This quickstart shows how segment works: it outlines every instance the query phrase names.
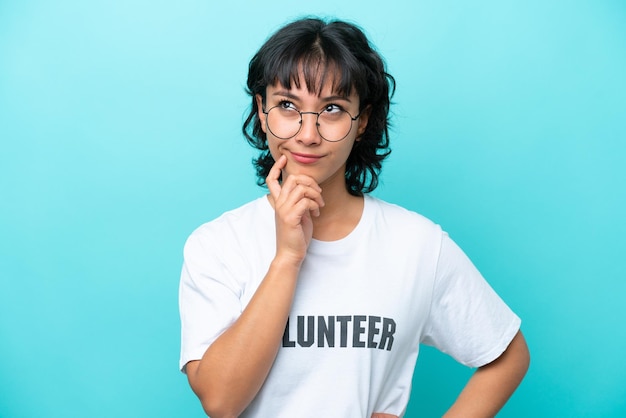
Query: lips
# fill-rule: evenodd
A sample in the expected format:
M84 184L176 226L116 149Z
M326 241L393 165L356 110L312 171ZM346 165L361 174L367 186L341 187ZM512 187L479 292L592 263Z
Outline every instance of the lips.
M295 161L302 164L312 164L318 161L323 157L321 156L312 154L308 154L298 153L291 152L291 155L294 161Z

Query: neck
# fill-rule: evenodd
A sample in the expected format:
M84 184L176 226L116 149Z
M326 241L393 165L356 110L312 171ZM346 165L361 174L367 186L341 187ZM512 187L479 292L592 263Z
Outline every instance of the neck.
M340 239L350 234L360 221L363 210L364 201L363 197L351 195L347 190L344 183L342 188L323 187L322 196L326 205L320 211L320 216L313 219L313 238L324 241L332 241Z

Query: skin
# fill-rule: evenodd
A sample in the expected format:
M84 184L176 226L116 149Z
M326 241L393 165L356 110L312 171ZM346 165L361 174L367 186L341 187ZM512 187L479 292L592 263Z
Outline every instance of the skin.
M510 343L507 349L494 361L477 369L468 382L454 403L444 416L446 418L477 417L494 417L508 400L518 386L528 370L530 359L529 351L525 340L520 330Z
M267 135L269 148L281 171L284 181L282 187L289 187L291 181L318 187L322 190L323 205L315 208L314 201L307 196L302 200L309 202L313 210L301 212L307 227L309 219L314 226L312 236L319 240L332 241L342 238L349 234L359 222L363 206L363 198L350 195L346 188L345 178L346 162L354 144L365 130L368 120L368 112L363 112L357 121L353 122L351 131L346 138L338 142L328 142L321 138L315 125L316 115L304 115L302 128L294 138L285 140L274 137L266 126L266 115L260 110L259 115L264 131ZM303 81L298 89L294 84L289 91L280 85L266 87L267 109L284 101L303 111L321 111L327 106L333 104L340 106L354 116L359 113L359 98L355 93L345 97L339 97L332 92L330 82L323 88L319 96L308 92ZM281 184L270 174L267 184L270 192L269 199L277 209L276 200L281 194ZM309 163L298 162L302 156L315 157L315 162ZM303 257L306 253L306 247L299 247L297 253L297 258ZM262 98L257 96L257 102L262 110ZM280 157L286 158L284 167Z
M200 400L207 414L214 418L237 417L249 405L265 381L278 351L293 300L301 266L312 238L329 241L340 239L349 234L359 222L363 208L363 198L348 194L345 183L346 160L353 146L367 126L367 110L353 125L350 134L343 141L333 143L323 140L317 131L314 115L304 115L302 128L296 136L287 140L276 138L267 130L265 116L259 109L259 115L275 163L266 180L269 191L268 198L275 211L276 235L276 253L268 271L250 302L235 323L220 336L207 350L201 360L189 362L186 367L190 385ZM477 370L445 417L491 417L504 405L523 377L528 365L528 352L523 336L519 333L502 356L492 363ZM355 116L360 110L358 96L337 97L333 92L331 82L323 86L319 96L306 90L305 83L301 81L299 89L294 85L288 90L279 84L266 87L267 109L286 99L299 110L319 112L331 103L338 104ZM370 418L398 418L394 415L377 412ZM261 97L256 97L261 110Z

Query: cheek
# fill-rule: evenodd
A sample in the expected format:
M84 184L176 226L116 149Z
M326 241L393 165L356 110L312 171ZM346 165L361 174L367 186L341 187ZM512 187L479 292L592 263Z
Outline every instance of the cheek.
M346 147L344 150L344 154L343 156L346 161L352 152L358 140L352 140L351 143L351 145Z
M266 139L268 146L268 148L274 160L276 160L280 157L281 153L279 148L279 144L276 140L275 138L271 138L270 135L265 134L267 139Z

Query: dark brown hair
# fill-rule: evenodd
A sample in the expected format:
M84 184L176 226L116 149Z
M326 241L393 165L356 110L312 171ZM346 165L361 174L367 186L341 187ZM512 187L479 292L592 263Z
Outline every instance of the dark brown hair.
M257 183L263 186L274 161L269 151L266 136L261 127L255 95L260 94L265 102L266 86L278 83L289 89L292 82L298 87L301 72L308 91L319 94L325 80L329 74L333 77L333 91L349 96L354 88L360 99L360 112L367 108L370 113L367 127L360 140L356 142L347 160L346 181L348 191L355 196L373 191L377 186L381 163L390 154L388 134L390 101L395 89L395 82L392 76L386 72L384 61L371 45L362 30L353 24L336 20L326 22L317 18L305 18L288 24L280 29L269 38L250 61L247 83L247 93L252 97L252 107L243 125L243 133L250 144L261 151L259 157L253 160L258 177Z

